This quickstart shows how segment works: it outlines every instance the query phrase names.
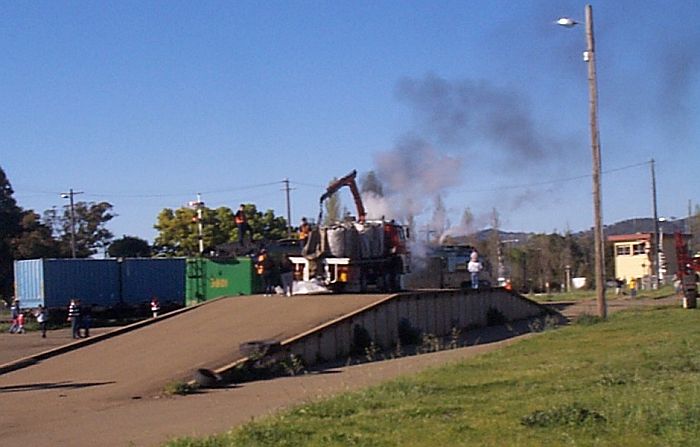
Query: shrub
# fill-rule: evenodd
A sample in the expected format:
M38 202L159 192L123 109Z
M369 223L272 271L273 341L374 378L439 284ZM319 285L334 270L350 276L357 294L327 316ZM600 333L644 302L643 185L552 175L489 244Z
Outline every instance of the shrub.
M399 322L398 327L398 334L399 340L401 345L406 346L415 345L421 342L421 331L418 329L412 326L409 320L403 317Z

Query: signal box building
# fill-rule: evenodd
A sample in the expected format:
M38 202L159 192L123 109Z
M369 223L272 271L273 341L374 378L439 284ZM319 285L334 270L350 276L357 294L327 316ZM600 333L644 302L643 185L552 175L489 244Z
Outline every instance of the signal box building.
M607 241L613 243L615 271L615 277L629 282L633 277L637 281L648 282L651 278L656 276L656 272L651 270L655 267L652 262L654 233L636 233L630 234L609 236ZM668 283L678 270L674 235L660 233L659 260L661 267L662 283ZM683 239L686 243L690 239L690 235L684 234Z

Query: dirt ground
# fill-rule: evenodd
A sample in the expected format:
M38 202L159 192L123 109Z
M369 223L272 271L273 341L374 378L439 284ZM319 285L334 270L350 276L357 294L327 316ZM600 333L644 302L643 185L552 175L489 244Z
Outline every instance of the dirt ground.
M488 352L529 336L526 322L508 328L489 328L471 333L467 347L430 354L331 369L301 376L249 383L224 389L211 390L185 397L162 397L163 377L177 370L185 377L196 367L215 367L218 362L229 361L236 346L223 344L221 352L207 341L214 337L229 337L237 342L251 336L282 339L382 298L366 295L352 298L302 297L292 299L251 297L223 300L219 304L202 306L202 311L193 312L50 359L24 369L0 375L0 406L3 410L0 420L0 439L11 439L18 445L93 446L97 439L102 446L156 446L174 437L214 434L293 405L379 383L403 375ZM36 333L23 336L0 334L0 347L3 352L23 352L20 345L40 338ZM680 304L678 297L661 300L622 300L609 302L610 312L634 306ZM595 302L578 303L551 303L569 319L583 313L595 313ZM266 331L265 327L286 329L282 332ZM60 335L51 333L48 338L58 340Z

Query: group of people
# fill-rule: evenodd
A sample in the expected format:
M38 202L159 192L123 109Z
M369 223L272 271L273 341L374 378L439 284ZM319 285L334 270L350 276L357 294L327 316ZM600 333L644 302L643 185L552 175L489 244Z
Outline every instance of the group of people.
M25 333L25 329L26 319L29 314L31 314L35 317L42 335L42 338L46 338L46 334L48 318L48 311L44 306L40 305L32 312L26 312L21 309L20 304L20 300L15 298L12 302L11 307L11 324L9 332L13 334L21 334Z
M293 265L287 254L283 255L278 263L273 259L265 248L262 248L257 255L255 262L256 273L261 277L265 296L271 296L275 294L275 290L278 285L282 287L282 294L289 297L293 295ZM279 273L279 284L276 280Z

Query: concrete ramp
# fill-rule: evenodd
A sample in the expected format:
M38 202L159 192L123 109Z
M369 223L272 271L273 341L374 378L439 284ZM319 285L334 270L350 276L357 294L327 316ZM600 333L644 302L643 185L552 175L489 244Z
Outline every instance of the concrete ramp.
M239 350L240 343L252 340L271 339L284 340L305 332L383 299L387 295L344 295L340 296L296 296L291 298L254 296L226 298L206 303L186 312L99 342L44 360L20 370L0 375L0 388L29 387L48 390L65 387L75 390L71 395L81 394L92 400L117 400L151 396L159 393L167 383L177 380L188 380L196 368L214 369L243 357Z
M352 349L354 332L360 327L378 347L391 349L397 342L399 325L403 321L420 332L440 336L448 335L453 327L461 329L486 325L489 312L497 311L510 322L539 315L547 312L543 306L502 289L480 291L462 290L409 292L392 295L345 295L297 296L290 298L253 296L218 299L179 314L75 350L42 360L25 368L0 375L0 389L28 389L37 390L72 389L71 398L103 402L154 396L160 393L166 384L178 380L191 380L196 369L205 368L224 373L249 360L238 348L244 343L256 340L276 340L281 342L280 356L297 355L307 367L324 361L347 358Z

